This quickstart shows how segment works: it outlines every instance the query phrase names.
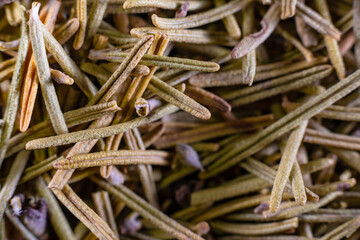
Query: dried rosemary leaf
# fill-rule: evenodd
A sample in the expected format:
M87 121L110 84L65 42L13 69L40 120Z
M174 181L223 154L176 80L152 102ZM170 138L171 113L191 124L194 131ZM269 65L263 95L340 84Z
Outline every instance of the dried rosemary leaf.
M18 57L17 56L14 72L12 79L9 93L7 101L7 105L6 110L4 114L4 126L1 133L0 150L0 167L4 159L7 149L7 144L11 136L15 122L16 115L18 107L18 103L20 99L20 93L21 79L23 74L25 61L28 50L29 42L28 31L26 25L25 13L25 9L21 8L22 15L21 32L21 41L19 46Z
M169 19L158 17L156 14L152 15L152 21L155 26L162 29L177 29L192 28L200 26L219 20L232 14L240 10L246 6L251 0L235 0L221 6L202 13L196 14L182 18Z
M279 4L275 3L274 3L267 12L260 23L262 28L259 32L251 34L252 35L247 36L239 42L232 51L231 54L232 58L236 59L240 58L249 53L249 52L257 47L265 41L275 29L280 20L280 8Z

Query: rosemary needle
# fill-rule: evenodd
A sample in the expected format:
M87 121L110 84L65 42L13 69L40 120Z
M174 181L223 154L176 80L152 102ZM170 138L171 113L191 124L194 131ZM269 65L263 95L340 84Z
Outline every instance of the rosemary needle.
M168 85L159 79L157 77L153 76L149 85L148 88L151 91L162 98L189 113L197 117L204 119L208 119L211 117L211 113L204 107L192 99L188 97L184 94L172 87Z
M297 0L281 0L281 19L285 19L294 16L296 11L296 4Z
M159 17L156 14L152 15L152 21L155 26L162 29L177 29L192 28L200 26L219 20L236 12L240 10L248 4L252 0L235 0L221 6L202 13L192 15L187 17L181 18L168 19Z
M146 117L140 117L130 121L124 123L120 123L112 126L96 129L92 129L79 131L71 133L58 135L57 136L40 139L30 141L26 145L26 149L34 149L43 148L51 146L65 145L65 144L83 141L97 139L110 136L117 134L122 133L139 126L150 122L155 121L162 117L178 110L178 108L170 104L158 109L148 116Z
M76 12L77 18L79 21L79 29L75 37L73 48L77 50L81 48L85 40L86 33L87 17L87 0L76 0Z
M21 79L23 74L25 61L28 50L29 42L28 31L27 31L25 15L25 9L20 7L22 16L21 31L21 39L19 47L18 56L16 60L15 69L13 74L9 93L7 101L7 107L4 115L4 119L5 125L2 130L1 134L0 149L0 167L4 159L7 149L7 143L11 136L13 129L17 112L19 100L20 100L20 95Z
M312 3L301 0L78 0L47 0L40 8L36 1L26 15L24 6L31 7L26 0L2 0L0 4L0 162L1 167L0 216L0 239L23 238L32 240L56 237L62 240L85 239L167 239L272 240L276 239L293 240L359 238L360 211L354 204L360 196L357 179L360 171L360 131L357 126L360 121L360 72L356 63L360 58L360 1L335 1L317 0Z
M184 59L180 58L170 57L155 55L145 54L140 63L149 66L169 67L177 69L191 70L198 71L210 72L214 72L218 71L220 67L217 63L201 61L189 59ZM103 60L101 59L118 62L121 62L122 58L128 56L128 53L118 51L110 50L112 51L105 50L101 50L97 51L91 50L88 57L92 60Z
M64 159L56 161L53 164L54 168L59 169L71 169L85 167L90 167L112 165L125 164L123 165L134 164L150 164L167 165L170 163L165 159L169 157L168 153L160 151L155 151L147 150L149 151L133 150L122 150L118 151L111 151L92 153L93 154L77 155Z
M328 54L331 62L332 62L337 74L338 78L341 80L345 78L346 74L345 68L344 61L340 53L339 44L338 46L337 40L332 37L328 36L324 36L325 44L328 51ZM321 14L330 22L331 22L331 18L329 10L326 1L320 0L316 0L315 3Z
M243 82L251 86L254 80L256 73L256 50L254 49L249 52L249 53L245 55L242 61L242 76ZM243 35L246 36L250 35L253 30L254 26L254 4L249 4L244 11L243 16L243 24L242 22Z
M13 163L9 173L3 186L0 192L0 216L3 217L7 204L11 197L15 191L18 182L24 169L27 162L30 156L30 152L26 151L22 151L17 155L15 160Z
M283 191L285 187L286 181L289 178L291 170L296 160L296 155L299 148L307 126L308 122L309 121L305 121L301 122L299 126L291 132L282 156L278 170L275 179L273 188L271 194L270 202L269 206L269 210L273 213L277 211L280 205L281 200Z
M154 7L164 9L172 9L174 10L178 8L179 4L180 3L184 1L170 1L170 2L166 0L145 0L147 1L141 0L126 0L123 5L124 9L138 8L141 7ZM189 5L189 10L192 11L199 10L203 8L207 8L207 7L212 4L205 1L199 0L201 1L192 1Z
M17 216L14 216L10 209L6 209L5 212L6 215L9 220L14 226L16 229L22 236L23 237L28 240L36 240L38 239L31 231L27 229Z
M229 34L234 40L238 40L241 36L241 31L236 19L234 15L230 15L222 19L224 25L226 29ZM215 4L216 6L220 6L226 4L226 1L222 0L215 0Z
M360 85L359 77L360 71L357 71L342 81L334 85L330 88L313 99L304 104L299 108L285 116L261 132L248 139L240 148L235 147L233 152L241 153L224 164L222 163L228 159L224 157L209 167L207 171L199 174L203 177L208 177L213 176L227 169L258 150L263 146L267 145L274 139L275 139L284 133L299 125L302 120L306 120L332 104L346 95L353 90L359 87ZM307 111L302 115L297 115L304 111ZM232 157L232 152L227 155ZM274 135L274 131L280 135ZM264 140L264 136L268 136ZM256 143L255 146L252 144Z
M281 232L292 229L298 227L298 219L296 218L293 218L279 222L259 224L238 224L216 221L210 222L210 225L217 230L232 234L255 235L266 235Z
M278 4L274 3L267 12L260 23L262 28L259 32L252 34L247 36L239 42L231 52L231 56L235 59L236 59L240 58L249 53L249 52L257 47L267 39L274 30L275 30L276 26L280 20L280 9Z
M131 35L138 37L144 36L148 34L164 33L168 36L170 41L182 43L206 44L218 44L226 46L236 46L237 42L229 36L227 32L219 31L215 31L200 29L191 30L187 29L164 29L164 30L151 27L141 27L137 28L134 28L130 31Z
M132 49L129 55L113 74L111 76L108 81L104 84L94 97L89 101L88 105L99 103L103 103L109 101L113 97L117 98L120 93L118 89L126 80L141 58L145 53L151 44L153 40L153 36L146 36L137 43ZM49 184L51 188L55 188L62 189L66 183L71 177L74 170L58 170ZM75 141L77 142L68 154L67 156L72 156L76 154L89 152L94 146L98 140L97 138L96 140L89 142L84 141L82 142ZM113 115L107 115L95 121L90 125L88 130L93 131L97 128L109 125L113 119ZM132 125L130 128L137 127Z
M74 240L76 238L75 237L70 226L57 201L55 197L47 187L45 182L43 178L39 177L36 181L36 189L40 196L45 198L51 214L50 219L54 227L54 229L58 236L62 239Z
M52 85L50 69L48 64L43 36L42 32L38 25L40 21L38 15L40 4L35 2L32 6L29 23L30 36L32 43L32 47L35 59L37 70L39 80L43 94L44 100L55 132L59 134L68 132L66 124L62 114L55 90L53 83Z
M124 186L118 186L116 189L109 184L96 178L91 179L100 186L108 191L112 194L124 201L128 206L137 211L146 218L150 220L159 227L167 231L174 236L183 239L189 239L200 240L204 238L202 238L184 227L175 221L169 218L165 215L147 203L142 199L132 192L131 190Z
M341 34L341 33L332 23L325 19L319 14L315 11L308 7L303 3L301 1L297 1L296 3L297 13L299 16L303 18L305 22L315 30L322 34L327 35L333 36L336 40L340 40Z

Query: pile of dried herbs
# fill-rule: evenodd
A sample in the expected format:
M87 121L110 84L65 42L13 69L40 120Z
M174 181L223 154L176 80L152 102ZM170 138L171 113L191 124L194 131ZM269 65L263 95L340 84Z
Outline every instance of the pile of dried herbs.
M357 180L360 175L360 85L360 28L360 0L188 0L49 0L41 2L26 0L0 0L0 239L46 240L135 239L145 240L162 239L223 240L252 239L360 239L360 190Z

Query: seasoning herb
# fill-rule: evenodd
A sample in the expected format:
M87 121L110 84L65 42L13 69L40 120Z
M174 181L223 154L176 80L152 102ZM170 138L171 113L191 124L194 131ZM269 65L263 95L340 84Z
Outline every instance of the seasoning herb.
M190 239L194 240L209 239L231 240L240 239L359 239L358 181L360 172L360 145L358 125L360 121L359 94L359 6L358 1L317 0L312 4L303 0L254 1L250 0L190 0L85 0L67 1L47 0L41 3L18 0L6 0L0 3L0 155L0 184L0 238L51 239Z

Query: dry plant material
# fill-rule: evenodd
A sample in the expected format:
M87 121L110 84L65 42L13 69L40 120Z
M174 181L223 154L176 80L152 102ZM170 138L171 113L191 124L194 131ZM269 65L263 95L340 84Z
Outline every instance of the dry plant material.
M50 239L72 240L79 239L217 239L221 240L254 239L358 239L360 222L358 209L360 165L360 145L358 125L360 121L359 94L360 80L359 63L360 1L317 0L312 3L301 0L254 1L250 0L189 0L87 0L65 1L49 0L31 5L27 0L1 1L0 18L0 184L0 239Z
M0 193L0 216L3 217L5 210L10 199L13 193L14 193L19 180L28 160L30 155L30 153L26 151L22 151L16 156L16 160L14 161L9 173L3 186Z
M266 40L275 29L280 20L280 6L276 3L274 3L267 12L264 16L260 23L262 28L259 32L251 34L247 36L238 43L232 51L231 54L232 58L237 59L242 57L247 54L252 50L256 48Z
M251 236L252 235L267 235L285 231L293 229L298 227L298 219L296 218L292 218L290 219L274 223L254 224L235 224L224 222L217 222L219 221L210 222L211 227L215 228L217 230L225 232L225 233L247 235Z
M0 42L0 51L11 50L17 49L19 47L20 41L18 38L17 40L15 40L8 42Z
M129 55L119 67L91 100L87 105L92 105L98 102L103 103L109 101L113 95L118 96L115 94L117 90L130 74L146 51L149 47L153 40L153 36L148 36L150 37L145 37L141 40L133 48ZM50 187L61 189L71 177L74 170L58 170L50 183ZM89 142L78 142L71 150L67 156L72 156L81 153L87 153L93 148L97 141L97 140ZM113 115L107 115L95 121L89 126L89 130L92 131L96 130L96 128L109 125L112 120ZM133 124L132 128L137 126Z
M38 177L36 181L36 190L41 197L46 200L47 207L50 213L50 220L52 224L57 235L62 239L67 239L71 240L75 238L74 234L68 221L55 197L51 191L47 186L45 181L42 177ZM48 179L49 177L45 175L45 178Z
M5 5L5 12L6 18L8 22L11 26L17 26L21 21L21 9L20 11L21 6L20 2L16 0L17 1L13 1L9 4Z
M53 34L59 43L61 45L65 43L76 33L79 28L79 21L77 18L73 18L69 20L61 26L55 29Z
M92 194L92 198L93 198L96 210L96 211L100 216L103 219L109 224L111 228L114 232L116 234L117 238L120 238L117 228L111 203L109 195L109 193L105 191L100 191L102 192L97 192Z
M278 26L277 29L278 32L288 41L295 47L299 50L306 60L307 61L312 61L314 57L311 51L304 47L301 42L296 39L292 34L282 28L283 27Z
M136 112L138 116L142 116L143 117L148 115L150 111L150 108L149 104L147 100L143 98L139 98L135 101L134 105Z
M156 14L152 15L152 21L155 26L161 29L173 29L192 28L200 26L219 20L232 14L240 10L248 4L251 0L235 0L208 11L202 13L196 14L182 18L167 19L159 17Z
M307 126L308 121L304 120L306 121L301 122L299 126L291 132L287 141L280 163L276 176L271 194L270 202L269 207L269 211L273 213L278 211L282 197L282 194L286 183L286 179L288 179L293 168L296 158L297 152L299 148ZM301 198L294 196L297 201L303 206L306 202L306 198L304 193L300 195L305 197Z
M150 27L141 27L137 28L133 28L130 32L131 36L140 37L150 34L163 33L168 35L170 41L182 43L206 44L219 44L225 46L235 46L237 43L227 32L223 31L218 31L199 29L192 30L184 29L166 29L164 30L156 28Z
M185 93L190 97L200 103L211 108L214 108L220 111L225 112L229 112L231 111L231 107L229 103L220 97L211 92L199 87L188 85L186 87Z
M296 6L297 0L281 0L281 19L285 19L294 16L296 11Z
M153 76L149 84L148 89L152 92L160 97L166 101L176 106L185 111L198 118L205 119L205 120L210 118L211 114L209 110L175 88L170 86L154 76Z
M8 148L7 144L12 134L15 123L17 111L20 99L21 78L22 78L25 63L29 45L29 40L28 31L26 25L25 10L26 9L22 8L22 13L21 36L21 40L18 52L18 56L16 61L14 73L12 79L8 97L6 110L4 114L4 126L1 133L0 152L0 165L2 164L6 154Z
M148 1L130 0L125 1L123 8L127 9L145 7L155 7L163 9L169 9L176 10L180 5L180 4L184 2L183 0L178 1L178 0L170 2L165 0L150 0ZM204 2L200 0L201 1L191 1L190 3L189 10L194 11L209 7L210 3L204 3Z
M289 80L290 74L297 71L306 69L325 62L327 58L317 58L310 62L306 61L295 62L284 67L284 62L282 62L266 65L261 66L257 66L256 74L253 81L262 81L281 76L285 75L284 78ZM241 84L246 84L242 78L243 74L242 70L229 70L223 72L204 74L199 74L193 77L191 75L189 81L191 85L202 87L212 87L229 86ZM253 88L250 88L245 91L249 91Z
M40 3L33 3L32 8L30 14L29 26L30 38L31 39L35 62L37 69L37 73L41 87L44 98L45 104L47 109L54 129L57 134L69 132L62 114L55 90L53 83L51 81L51 74L47 59L45 46L42 32L39 26L38 26L40 21L38 17L38 12L40 7Z
M108 151L89 154L81 155L77 155L64 159L56 161L53 164L54 168L59 169L73 169L77 168L90 167L112 165L121 165L142 164L146 163L150 164L159 165L167 165L170 163L166 160L170 155L166 152L150 150L148 151L136 150L138 151L132 150L128 151L126 150L118 151Z
M250 86L251 86L254 80L256 72L256 50L254 49L247 54L243 57L242 64L242 78L244 83L249 85ZM244 11L243 16L242 28L243 30L243 36L247 36L251 34L253 30L254 26L254 4L250 4Z
M355 53L356 62L357 66L360 66L360 3L357 1L353 1L353 30L355 37L355 45L354 43L355 51L354 55Z
M297 1L297 14L304 19L305 22L315 30L322 34L331 36L337 40L340 40L341 34L341 32L330 22L326 19L322 18L320 14L308 7L306 5L299 1Z
M241 36L241 30L234 15L229 15L222 19L224 25L226 29L229 34L234 40L238 40ZM226 1L222 0L215 0L215 6L219 7L220 6L226 4Z
M307 47L315 46L318 44L318 40L314 30L304 21L304 19L297 15L295 15L295 18L296 30L304 46ZM297 0L303 2L305 1L303 0Z
M55 81L60 84L71 85L74 83L74 80L69 76L65 74L58 70L52 69L50 70L51 74L51 75L54 80Z
M177 144L176 147L176 152L177 156L181 162L182 161L185 164L193 167L197 169L202 171L204 170L201 164L199 157L197 153L190 145L184 144Z
M184 2L176 12L175 14L175 18L181 18L186 16L190 6L190 4L187 0L186 2Z
M337 73L338 78L341 80L345 78L346 74L345 68L344 61L341 55L338 42L336 41L339 39L334 39L333 37L329 36L324 36L324 39L326 47L328 52L329 58L333 65ZM316 0L315 3L321 15L330 22L331 22L331 18L329 10L327 4L327 2L323 0Z
M74 41L73 47L77 50L81 48L85 40L86 29L87 21L87 0L77 0L76 3L76 16L79 22L79 28Z
M39 82L34 54L31 47L28 52L28 56L29 60L25 77L22 84L21 101L21 115L20 130L25 131L29 126L31 120L38 88ZM51 1L51 7L48 5L43 7L42 11L40 13L40 19L44 22L47 29L52 32L56 19L54 16L56 16L60 8L61 3L57 1ZM37 24L37 28L39 28L39 23L33 23ZM42 37L41 35L40 41Z
M219 66L217 63L200 61L196 60L188 59L177 58L162 56L146 54L139 64L144 64L148 66L152 66L176 68L180 69L189 70L209 72L215 72L219 70ZM122 59L128 55L128 53L120 51L113 51L104 50L100 51L90 51L89 58L92 60L107 60L113 62L122 62Z

